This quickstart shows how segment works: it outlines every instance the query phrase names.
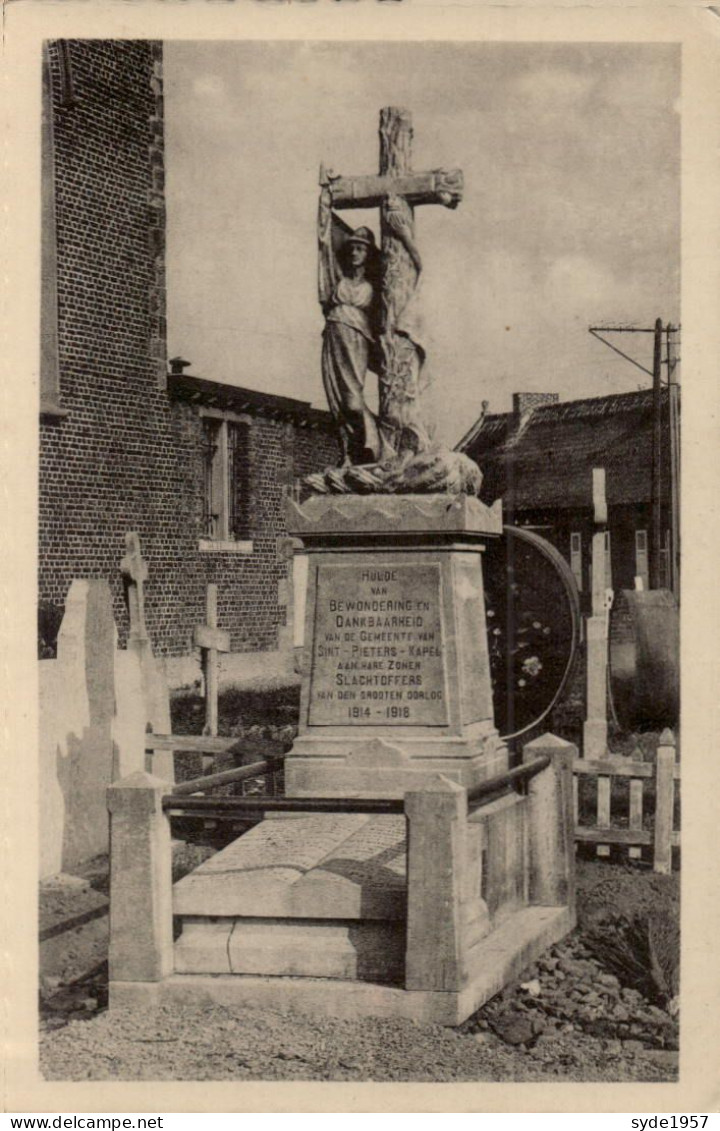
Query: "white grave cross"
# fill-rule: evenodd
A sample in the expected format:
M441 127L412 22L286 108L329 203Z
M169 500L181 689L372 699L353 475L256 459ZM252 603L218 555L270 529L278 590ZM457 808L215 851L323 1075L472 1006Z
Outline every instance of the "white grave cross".
M209 583L207 589L207 597L206 608L207 624L196 626L194 633L194 644L201 649L205 686L206 710L206 722L204 730L206 735L216 736L218 732L218 679L219 673L218 652L230 652L230 635L217 627L217 584Z
M593 496L595 531L592 541L592 612L586 623L586 662L587 666L586 685L586 707L587 715L583 729L583 757L603 760L607 755L607 659L608 637L608 592L606 586L606 534L608 514L605 487L605 468L594 468L593 473ZM609 778L599 778L599 796L603 797L609 788ZM609 792L607 798L608 824L609 820Z
M143 586L148 577L148 566L142 557L138 532L128 532L125 537L126 547L126 553L121 562L121 571L127 587L127 595L130 624L129 641L144 641L148 639L145 621L144 594Z

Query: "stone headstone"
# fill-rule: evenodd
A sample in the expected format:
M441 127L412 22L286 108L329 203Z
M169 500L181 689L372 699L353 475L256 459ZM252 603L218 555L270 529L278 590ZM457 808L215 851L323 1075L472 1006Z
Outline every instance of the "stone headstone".
M75 580L70 587L58 640L57 660L45 661L41 673L41 873L46 876L69 870L80 863L108 850L108 824L105 791L117 771L113 732L115 709L115 675L116 628L113 620L111 591L104 580Z
M144 585L149 577L149 568L142 555L139 538L137 532L129 532L126 536L126 553L119 566L126 586L130 625L126 651L135 656L139 665L144 717L144 729L159 734L170 734L171 725L168 687L162 664L155 658L145 619L145 598ZM174 781L174 773L172 751L154 754L152 771L164 780ZM121 663L122 676L130 697L136 680L133 661L129 659ZM136 726L130 719L128 725L132 731Z

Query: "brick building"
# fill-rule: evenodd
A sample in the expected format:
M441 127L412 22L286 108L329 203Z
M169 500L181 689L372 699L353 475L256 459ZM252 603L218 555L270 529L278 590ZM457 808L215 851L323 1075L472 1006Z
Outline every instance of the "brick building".
M277 546L285 534L281 505L284 486L295 476L338 462L330 415L300 401L237 388L167 370L165 312L165 233L162 47L151 41L49 41L43 65L43 240L39 580L42 637L50 648L72 578L106 577L112 585L121 645L128 627L119 566L126 532L137 529L149 568L146 596L147 623L156 654L174 658L192 654L192 627L204 621L207 582L219 583L219 624L230 632L233 652L277 650L286 617L284 583L287 566Z
M512 413L485 415L457 446L477 462L484 474L482 498L489 503L502 495L505 522L533 528L557 547L570 564L583 597L584 608L589 611L592 536L594 532L592 470L597 467L605 468L608 512L606 574L608 588L633 590L635 577L640 576L647 590L649 582L649 550L651 521L653 428L653 390L639 391L560 403L556 394L514 394ZM671 524L669 397L665 387L661 395L661 486L663 549L660 559L662 587L671 586L669 545Z

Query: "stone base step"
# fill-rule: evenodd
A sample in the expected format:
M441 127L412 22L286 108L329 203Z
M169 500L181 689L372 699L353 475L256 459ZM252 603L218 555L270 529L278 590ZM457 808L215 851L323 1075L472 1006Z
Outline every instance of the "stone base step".
M402 985L404 977L405 932L403 923L371 920L365 922L324 920L316 921L266 918L262 919L184 919L182 934L175 945L175 972L180 973L286 975L318 978L347 979Z
M539 956L545 949L563 937L575 924L574 912L569 907L528 907L513 914L471 950L468 982L461 990L444 992L408 991L395 987L367 982L323 978L220 974L176 974L160 982L110 982L110 1008L146 1006L154 1002L173 1005L218 1003L232 1010L249 1007L286 1010L344 1018L367 1016L399 1017L452 1026L460 1024Z

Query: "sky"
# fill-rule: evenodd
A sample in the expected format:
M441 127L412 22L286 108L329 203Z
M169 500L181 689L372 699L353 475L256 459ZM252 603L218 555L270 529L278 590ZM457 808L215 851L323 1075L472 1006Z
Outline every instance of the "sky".
M652 379L590 336L588 326L615 323L651 326L657 317L679 323L680 182L679 51L673 44L591 44L169 41L164 48L168 230L168 349L192 361L190 372L205 378L295 397L325 408L320 369L322 317L317 301L316 213L320 162L342 175L377 172L379 108L404 105L414 116L413 168L459 167L464 171L465 197L456 211L425 205L416 210L416 237L424 260L423 304L438 437L453 445L473 424L485 399L493 412L508 411L513 391L557 392L562 400L646 388ZM653 343L648 334L611 339L650 369ZM343 219L378 229L376 210L343 214Z

